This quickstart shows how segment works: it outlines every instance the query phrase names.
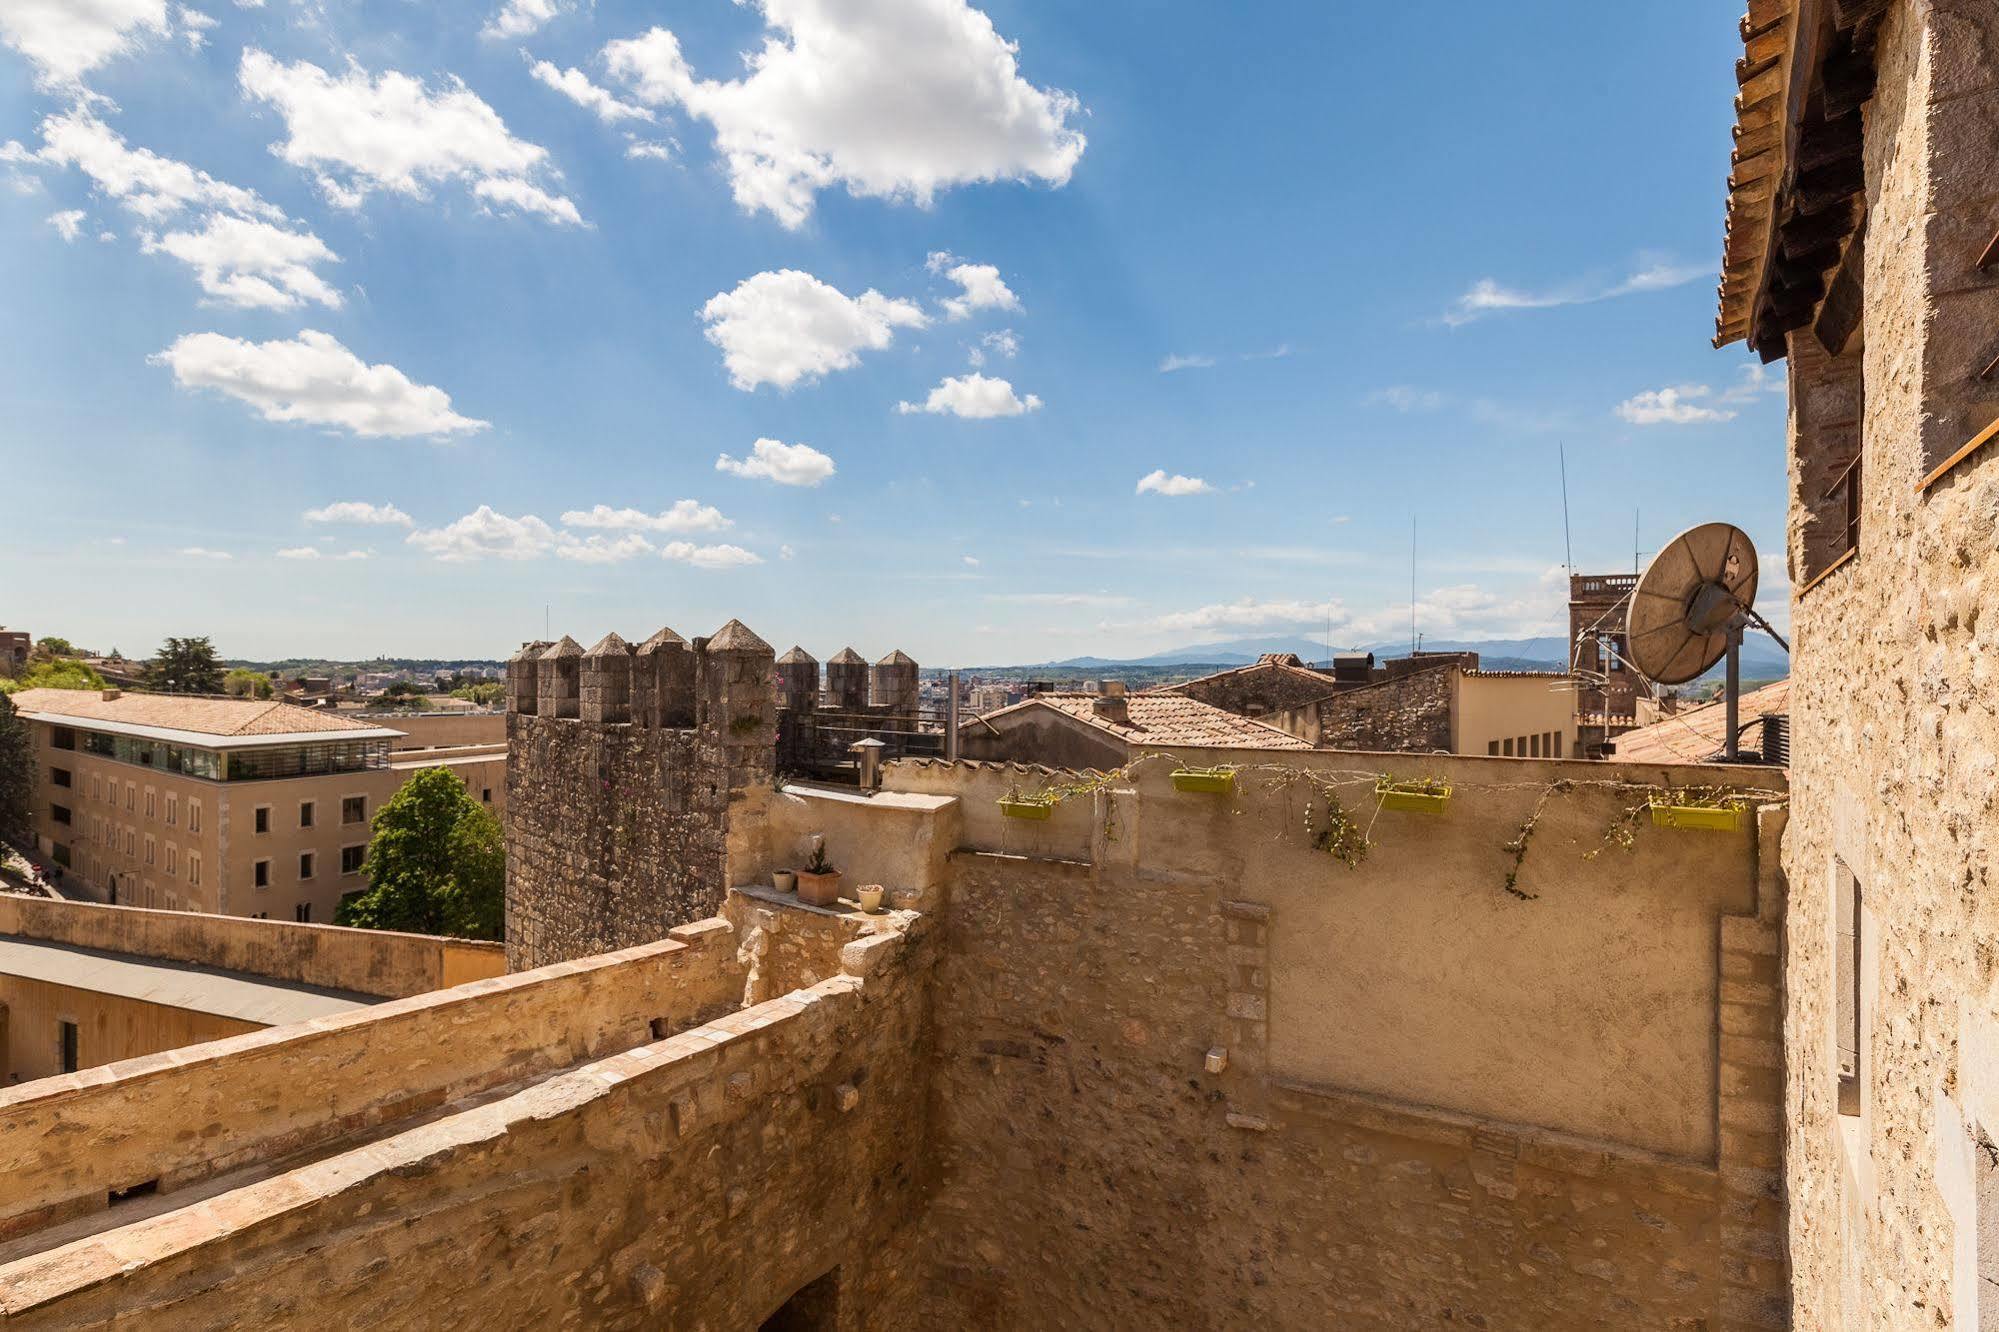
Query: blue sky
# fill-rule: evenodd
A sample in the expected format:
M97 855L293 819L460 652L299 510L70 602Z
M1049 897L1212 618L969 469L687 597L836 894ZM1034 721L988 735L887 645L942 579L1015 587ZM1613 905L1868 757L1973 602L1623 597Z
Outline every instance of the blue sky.
M410 3L406 0L23 0L0 11L0 454L11 502L0 532L0 621L137 653L167 634L210 633L227 655L504 655L551 616L559 633L706 633L737 615L782 648L906 650L928 665L1002 663L1300 631L1358 644L1407 634L1413 519L1419 628L1438 639L1561 631L1563 540L1557 449L1566 445L1576 564L1628 569L1635 511L1646 550L1695 521L1734 520L1755 536L1782 601L1783 390L1739 349L1710 349L1739 2L1449 7L926 0Z

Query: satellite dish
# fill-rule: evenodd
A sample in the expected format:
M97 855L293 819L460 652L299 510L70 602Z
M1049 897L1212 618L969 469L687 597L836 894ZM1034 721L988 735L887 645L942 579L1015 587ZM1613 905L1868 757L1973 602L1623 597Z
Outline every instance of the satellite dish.
M1626 659L1639 673L1660 684L1675 685L1694 680L1714 665L1739 638L1742 617L1752 612L1758 584L1758 560L1752 541L1737 527L1724 523L1710 523L1691 528L1671 540L1654 559L1632 592L1627 613Z

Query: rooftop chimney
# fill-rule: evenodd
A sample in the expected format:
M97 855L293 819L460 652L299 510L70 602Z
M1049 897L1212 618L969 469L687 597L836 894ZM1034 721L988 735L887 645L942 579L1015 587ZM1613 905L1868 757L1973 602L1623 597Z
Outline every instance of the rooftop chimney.
M117 688L106 688L101 691L101 699L104 701L112 701L121 697L121 690Z
M1125 684L1120 681L1104 681L1100 687L1100 693L1093 701L1093 709L1096 715L1108 721L1122 725L1129 724L1129 711Z

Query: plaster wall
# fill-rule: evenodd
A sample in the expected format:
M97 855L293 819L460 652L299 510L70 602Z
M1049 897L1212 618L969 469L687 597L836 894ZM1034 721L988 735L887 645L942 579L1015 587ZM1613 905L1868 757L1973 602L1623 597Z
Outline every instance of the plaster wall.
M500 711L426 714L391 712L359 715L370 723L403 731L402 738L391 741L391 751L469 745L505 744L507 737L505 712Z
M1572 757L1576 755L1575 693L1566 676L1523 676L1460 674L1454 714L1454 751L1470 755L1487 754L1489 744L1552 733L1560 737L1560 754L1546 754L1542 757Z
M61 1036L58 1023L66 1021L77 1024L77 1068L84 1069L258 1029L255 1024L214 1015L0 973L0 1008L6 1015L0 1022L0 1087L30 1081L61 1073Z

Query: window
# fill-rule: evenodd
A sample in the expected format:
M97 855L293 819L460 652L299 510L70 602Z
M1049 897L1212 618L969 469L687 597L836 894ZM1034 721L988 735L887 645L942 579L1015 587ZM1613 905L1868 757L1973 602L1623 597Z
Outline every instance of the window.
M135 784L128 782L125 788L125 808L127 812L135 812L136 788Z
M271 862L267 860L257 860L253 866L253 879L254 887L258 889L267 889L270 885L270 872Z
M1537 734L1529 737L1529 756L1534 757L1540 757L1542 752L1541 745L1541 736Z
M73 1073L79 1070L79 1031L77 1023L59 1019L58 1024L60 1066L63 1073Z
M1514 742L1510 737L1502 741L1502 747L1501 751L1504 756L1514 756Z
M164 870L169 875L176 875L178 871L178 848L175 843L169 842L165 844L165 855Z
M148 787L145 791L145 816L149 819L157 818L157 794L154 788Z
M489 787L483 787L482 792L481 799L483 803L491 803L492 797L492 789Z
M366 822L366 796L349 796L342 799L341 814L342 825L352 825Z
M341 850L340 868L343 875L356 874L360 872L365 861L366 845L344 846Z
M1500 744L1498 740L1488 741L1487 754L1490 756L1498 756L1500 753Z
M90 787L92 799L99 800L103 799L103 788L101 778L92 774Z
M201 882L201 858L199 854L194 852L189 852L187 859L187 877L190 887L199 887Z
M72 859L70 847L66 844L58 843L53 845L51 853L51 858L56 864L65 868L70 867Z
M157 846L155 838L150 834L144 837L144 863L150 866L157 863Z
M165 799L165 822L170 826L178 826L179 800L177 795L169 793Z
M124 851L127 856L136 856L136 830L128 826L124 831Z
M66 826L72 824L72 815L69 807L58 804L51 804L50 809L51 818L55 823Z
M299 807L299 828L304 829L314 828L315 812L315 801L301 801Z
M260 806L255 808L253 816L253 830L255 834L261 835L270 833L270 818L271 810L269 806Z
M52 748L60 750L73 751L77 748L75 729L64 726L52 726L50 733L50 743Z
M1836 859L1834 869L1835 953L1833 983L1835 988L1838 1107L1840 1114L1859 1115L1861 1107L1861 1059L1862 1037L1860 982L1861 972L1861 884L1844 862Z
M1559 758L1563 757L1563 733L1558 731L1554 733L1554 757Z
M298 864L298 876L301 881L309 881L314 878L315 868L315 854L310 852L300 853Z
M294 912L295 921L299 923L311 923L311 902L302 902L295 905Z
M51 780L53 785L60 788L72 788L72 775L69 769L54 766L51 770Z
M191 799L188 804L188 819L187 826L190 833L199 833L201 829L202 806L200 801Z

